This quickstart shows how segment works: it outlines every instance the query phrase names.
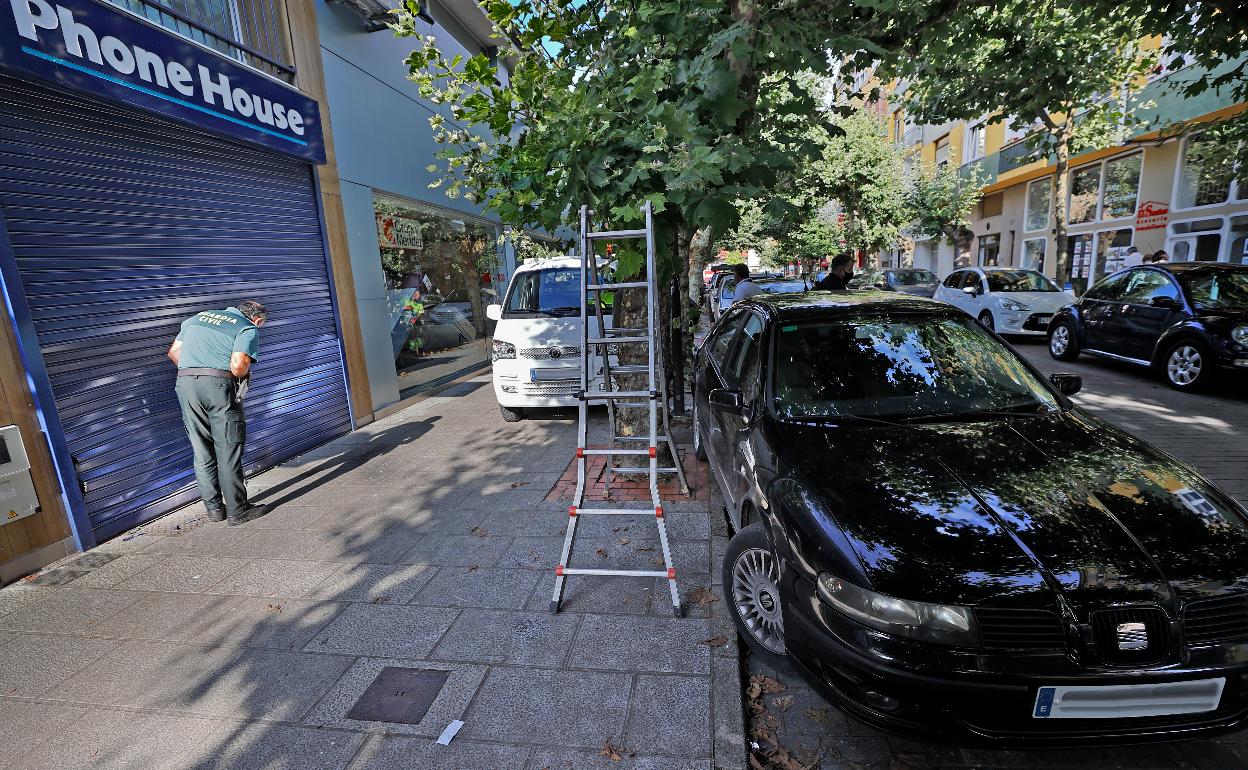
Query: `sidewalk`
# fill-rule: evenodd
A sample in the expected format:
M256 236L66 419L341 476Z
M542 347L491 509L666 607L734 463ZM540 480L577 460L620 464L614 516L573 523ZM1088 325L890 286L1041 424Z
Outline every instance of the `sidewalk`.
M270 515L238 528L205 522L202 510L189 509L141 528L0 594L0 721L7 737L0 768L155 767L218 768L602 768L672 770L744 767L745 757L737 640L719 597L717 562L727 538L717 496L665 504L687 617L672 618L664 580L571 577L562 614L548 611L568 503L545 499L567 467L575 446L574 418L502 423L485 375L461 384L252 480L253 498L278 505ZM346 718L361 696L387 666L445 673L445 682L423 716L409 724ZM654 527L648 518L603 517L585 521L577 535L580 558L635 566L653 559ZM447 747L434 741L457 718L465 725Z

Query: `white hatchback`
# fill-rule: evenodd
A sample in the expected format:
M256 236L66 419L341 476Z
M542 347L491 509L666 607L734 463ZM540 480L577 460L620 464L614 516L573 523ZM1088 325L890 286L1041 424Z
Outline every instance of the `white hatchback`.
M486 307L487 318L496 321L491 353L493 386L503 419L508 422L519 421L529 409L577 406L580 387L581 335L580 311L581 293L580 259L573 257L560 257L523 263L516 269L501 305L496 304ZM597 373L602 367L596 356L590 370ZM605 324L612 325L609 314Z
M1018 268L977 267L958 270L946 277L934 294L934 299L959 307L999 334L1022 335L1045 335L1049 321L1059 309L1075 300L1073 294L1060 290L1055 283L1038 271Z

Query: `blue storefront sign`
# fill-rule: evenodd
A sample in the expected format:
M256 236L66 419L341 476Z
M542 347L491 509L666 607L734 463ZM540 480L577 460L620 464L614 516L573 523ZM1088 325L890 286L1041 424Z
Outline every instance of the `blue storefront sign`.
M297 90L115 8L87 0L0 0L0 65L66 87L115 100L244 141L258 144L318 163L325 160L318 104Z

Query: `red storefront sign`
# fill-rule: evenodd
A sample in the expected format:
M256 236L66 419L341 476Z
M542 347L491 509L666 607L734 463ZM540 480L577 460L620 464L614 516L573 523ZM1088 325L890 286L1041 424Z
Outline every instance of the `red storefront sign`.
M1146 201L1140 205L1137 214L1135 231L1140 231L1163 228L1167 225L1169 211L1167 204L1159 201Z

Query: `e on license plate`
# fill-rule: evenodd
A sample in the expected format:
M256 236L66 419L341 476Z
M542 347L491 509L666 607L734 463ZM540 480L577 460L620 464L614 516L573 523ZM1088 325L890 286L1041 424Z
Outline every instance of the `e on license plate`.
M1215 711L1218 707L1225 683L1225 678L1149 684L1096 686L1043 686L1039 688L1033 710L1033 718L1071 718L1086 719L1160 716Z

